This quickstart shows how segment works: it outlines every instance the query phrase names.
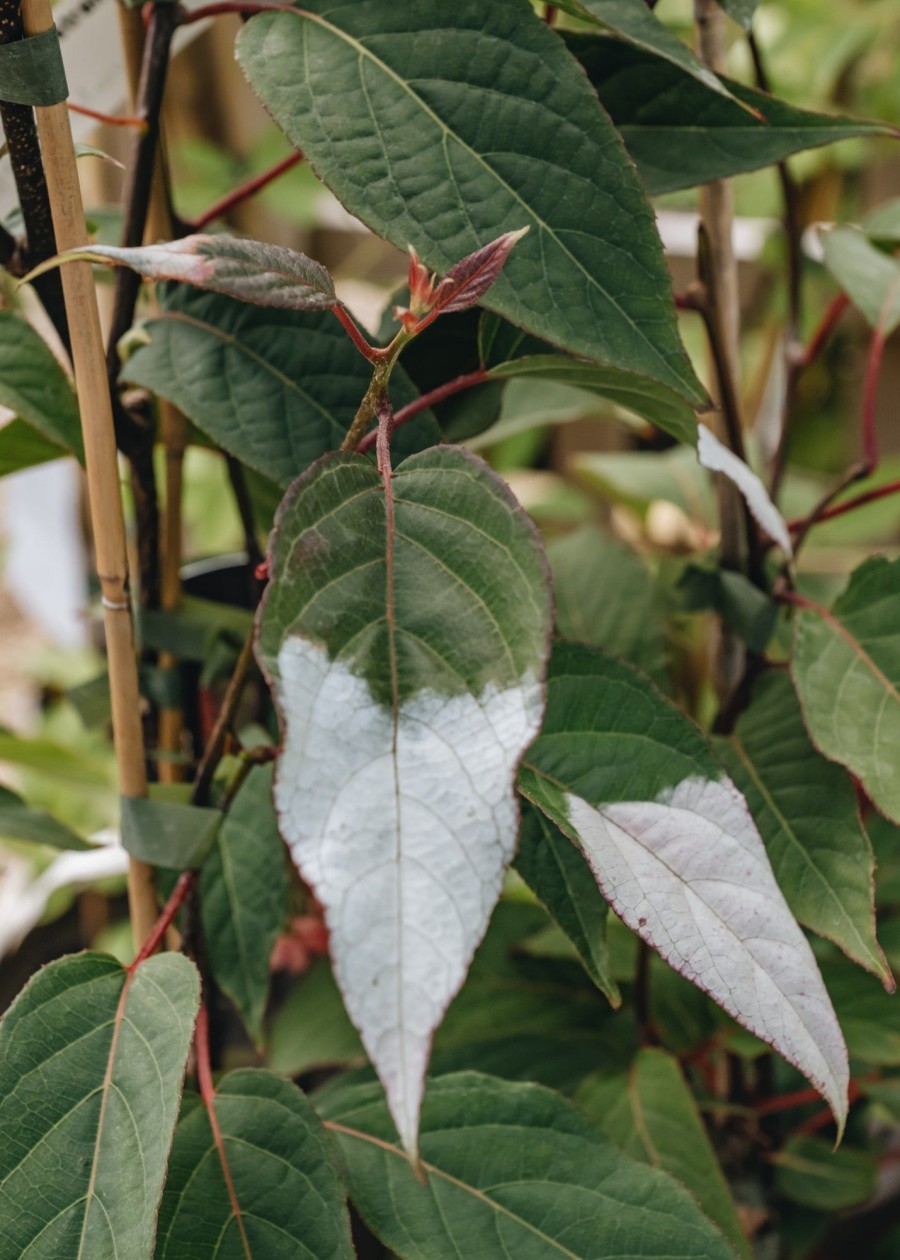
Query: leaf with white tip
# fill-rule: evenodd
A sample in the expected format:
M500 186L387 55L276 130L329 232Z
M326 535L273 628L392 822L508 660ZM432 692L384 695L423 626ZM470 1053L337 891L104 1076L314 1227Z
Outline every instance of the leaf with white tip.
M701 465L711 471L724 475L738 488L755 520L771 539L779 545L789 558L794 555L789 531L783 517L772 501L761 480L746 463L721 443L705 425L699 424L698 429L698 458Z
M519 778L524 793L583 849L600 886L618 915L677 970L703 989L733 1017L799 1068L825 1097L842 1127L847 1111L848 1064L843 1037L811 951L774 878L765 850L743 797L722 772L702 734L640 674L621 663L576 645L561 645L551 659L547 711L540 736L530 748Z
M513 789L516 765L539 725L550 612L545 563L535 532L503 484L482 461L459 449L443 446L409 458L386 481L370 461L352 453L325 458L294 483L280 509L270 563L272 576L261 616L257 653L274 686L284 725L283 750L276 772L275 796L281 829L301 872L326 910L334 969L347 1009L386 1088L392 1113L407 1150L415 1151L420 1099L431 1038L483 935L515 847L518 813Z
M299 252L282 246L227 236L199 234L162 244L128 248L98 245L69 251L39 266L27 278L35 277L59 262L82 261L127 266L152 281L177 281L258 305L294 310L315 310L335 307L337 302L332 279L323 266Z

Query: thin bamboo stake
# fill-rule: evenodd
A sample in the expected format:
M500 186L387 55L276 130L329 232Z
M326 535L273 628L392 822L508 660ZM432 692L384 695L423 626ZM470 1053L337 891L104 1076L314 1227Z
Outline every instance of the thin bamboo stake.
M83 427L93 536L103 606L111 692L113 728L121 792L128 797L145 797L147 788L140 700L128 584L126 540L120 492L118 462L103 343L91 269L88 263L73 263L62 269L63 288L72 342L72 354ZM67 106L63 103L35 109L58 250L73 249L87 244L83 208ZM129 901L135 940L142 944L157 917L151 867L132 858L129 865ZM49 0L22 0L22 16L26 37L38 34L53 26Z
M165 451L165 501L160 543L160 603L163 610L172 611L179 606L181 599L183 465L186 446L186 422L181 412L165 399L158 402L162 440ZM172 239L173 227L166 190L167 176L164 141L161 129L148 208L145 239L151 242ZM118 6L122 45L132 107L136 104L142 65L145 31L141 9ZM175 758L182 748L183 710L164 707L159 712L158 744L161 755L158 768L160 782L179 782L183 777L181 765ZM159 659L160 669L177 668L177 658L164 652Z

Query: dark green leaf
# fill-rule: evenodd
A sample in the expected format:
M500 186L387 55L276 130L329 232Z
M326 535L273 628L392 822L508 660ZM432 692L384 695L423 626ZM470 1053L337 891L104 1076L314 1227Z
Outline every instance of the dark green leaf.
M331 1144L304 1095L294 1086L266 1071L247 1069L229 1073L220 1081L212 1102L220 1135L214 1135L206 1106L195 1104L178 1124L161 1208L156 1260L351 1260L354 1256L344 1195L333 1163Z
M823 964L822 971L847 1043L851 1058L880 1067L889 1066L900 1066L900 1005L895 996L887 994L877 980L860 972L853 964L835 961Z
M263 1020L269 984L269 961L274 944L285 923L288 910L288 883L285 851L278 830L272 799L272 765L253 769L230 806L201 872L200 891L204 936L210 951L210 963L216 983L232 999L256 1045L263 1043Z
M207 658L216 639L222 636L239 645L245 640L253 625L253 614L245 609L192 596L185 596L175 610L142 610L139 619L140 638L144 647L152 650L169 652L181 659L203 661Z
M603 30L611 31L629 42L624 47L620 39L616 41L626 54L629 50L628 44L651 54L656 58L667 62L693 77L709 91L727 98L728 90L718 77L693 55L689 47L673 32L656 18L644 0L563 0L557 6L560 10Z
M720 7L730 16L746 28L750 29L755 11L758 6L759 0L718 0Z
M131 974L109 955L81 954L55 962L38 972L15 1002L0 1027L0 1223L3 1255L37 1260L137 1258L151 1255L168 1153L178 1112L182 1079L199 1001L199 976L186 957L171 953L148 960Z
M719 613L725 623L757 654L763 653L774 632L778 615L778 606L772 599L740 573L725 569L688 565L678 582L678 592L684 608L689 611L713 610Z
M323 1106L327 1125L336 1133L342 1150L350 1196L371 1230L402 1260L458 1260L462 1256L514 1256L518 1260L589 1260L628 1256L630 1260L733 1260L731 1249L682 1188L664 1174L630 1161L559 1096L534 1085L508 1083L475 1074L460 1074L431 1081L422 1112L420 1182L400 1148L378 1087L365 1086L334 1092Z
M124 364L123 377L172 401L203 431L237 458L284 487L324 453L339 448L371 379L371 367L352 344L338 322L329 312L299 312L264 309L179 286L165 290L160 317L145 325L149 343L138 348ZM402 455L440 441L440 432L432 413L426 412L398 431L394 448ZM391 394L397 409L416 397L416 392L399 367L392 375Z
M641 559L628 547L595 526L586 526L564 538L550 543L546 551L552 567L558 631L563 637L601 648L628 661L659 681L664 680L666 674L661 601L650 574Z
M583 849L600 887L618 915L679 972L708 993L730 1015L800 1068L826 1097L839 1119L846 1115L847 1063L843 1038L809 946L780 892L745 800L722 772L701 732L646 679L626 665L576 644L557 645L549 671L547 709L540 735L527 751L520 774L520 789Z
M181 870L200 868L209 852L222 819L222 813L217 809L199 807L171 799L121 797L121 829L122 845L130 855L152 865Z
M0 787L0 837L22 840L64 849L88 850L95 848L75 832L44 810L30 806L15 793L4 787Z
M79 415L74 391L60 364L39 334L26 322L9 311L0 310L0 405L7 407L55 446L63 447L66 453L74 453L82 463L84 458ZM42 462L32 458L30 462Z
M844 771L820 757L809 740L790 680L785 673L771 673L758 683L751 704L738 721L730 738L717 740L716 749L738 787L744 793L764 841L778 882L791 908L801 923L838 944L849 956L891 985L890 973L876 939L873 898L873 858L870 844L860 821L855 789Z
M829 759L840 762L858 776L875 805L894 821L900 821L900 776L897 772L896 751L900 743L900 561L874 557L856 569L831 609L806 607L796 610L791 670L809 733L816 747Z
M808 1207L827 1212L838 1211L866 1201L875 1193L878 1169L874 1153L844 1146L836 1151L826 1139L808 1136L794 1136L772 1158L776 1171L775 1180L778 1191L787 1198Z
M658 380L695 403L704 396L678 341L666 270L651 211L618 136L558 37L521 0L461 0L452 6L409 0L399 9L389 0L367 0L335 6L330 0L311 0L299 16L281 13L255 16L242 31L238 43L239 62L272 115L348 209L401 249L412 243L425 263L442 274L462 256L510 230L531 225L486 299L491 308L567 350Z
M148 279L156 281L179 281L201 289L262 306L292 310L320 310L333 308L337 302L331 277L322 265L302 254L282 246L222 235L194 235L165 243L129 248L99 245L69 251L53 261L85 260L129 267ZM31 274L38 274L49 265L44 264Z
M677 1060L660 1049L642 1049L627 1076L599 1077L585 1083L575 1101L594 1120L602 1133L632 1158L669 1173L693 1194L701 1208L729 1239L739 1256L750 1260L751 1251L746 1237L740 1225L732 1197L697 1107Z
M544 556L534 527L486 464L459 448L442 446L404 460L387 476L361 455L337 455L321 461L295 482L282 504L271 554L271 578L259 625L258 656L274 689L285 732L274 785L280 827L301 873L325 909L336 976L350 1015L384 1081L408 1149L414 1150L417 1112L431 1035L464 978L513 855L518 821L514 784L516 763L539 727L543 698L541 682L549 634L550 603Z
M583 856L552 822L526 802L521 823L516 869L574 945L587 972L614 1007L621 1003L618 987L610 974L606 934L608 907Z
M768 166L794 153L854 137L884 135L894 131L886 124L804 110L730 80L723 81L729 95L713 91L674 65L608 38L568 35L567 42L584 67L638 167L648 193L656 195Z

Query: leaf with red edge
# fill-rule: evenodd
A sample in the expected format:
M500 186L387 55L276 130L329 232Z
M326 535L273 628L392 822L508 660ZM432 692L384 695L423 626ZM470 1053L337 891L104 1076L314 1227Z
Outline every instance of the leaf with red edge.
M265 1070L245 1069L226 1074L206 1106L193 1101L178 1124L161 1208L156 1260L197 1260L201 1257L239 1257L250 1260L354 1260L345 1200L334 1164L332 1144L303 1093L291 1083Z
M183 1075L199 1001L199 976L192 962L178 954L165 954L128 970L106 954L83 953L52 963L34 976L4 1018L0 1038L0 1255L38 1260L107 1260L108 1256L145 1257L152 1253L158 1206L179 1105Z
M338 305L331 276L322 265L299 252L282 246L227 236L199 234L161 244L128 248L99 245L68 251L34 269L26 279L32 279L62 262L83 261L127 266L153 281L177 281L258 305L295 310L328 309Z
M507 232L485 246L475 251L453 266L442 281L437 294L435 308L445 313L466 310L478 303L497 279L514 246L531 229L527 226L515 231Z

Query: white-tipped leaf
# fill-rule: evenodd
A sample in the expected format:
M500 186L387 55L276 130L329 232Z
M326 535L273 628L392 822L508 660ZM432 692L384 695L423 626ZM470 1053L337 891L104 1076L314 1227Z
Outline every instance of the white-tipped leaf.
M299 869L326 910L334 971L349 1013L384 1084L393 1117L406 1150L415 1153L422 1086L433 1033L462 981L488 921L514 850L519 816L513 788L517 764L539 726L543 705L541 682L551 613L543 558L532 528L488 466L464 452L446 446L406 460L391 478L390 500L378 469L361 455L341 455L321 461L293 485L281 509L271 562L273 578L261 617L259 650L281 710L285 735L274 788L280 825Z
M825 1097L842 1129L847 1109L848 1063L843 1037L814 957L776 882L763 845L744 798L718 766L700 732L633 669L578 646L563 646L554 653L548 692L548 708L541 735L528 752L520 781L527 795L581 847L603 892L619 916L683 975L703 989L732 1016L795 1065Z
M761 480L746 463L721 443L705 425L699 424L698 429L698 456L700 464L709 470L726 476L741 492L753 517L770 538L778 544L788 557L793 557L792 541L785 520L772 501Z

